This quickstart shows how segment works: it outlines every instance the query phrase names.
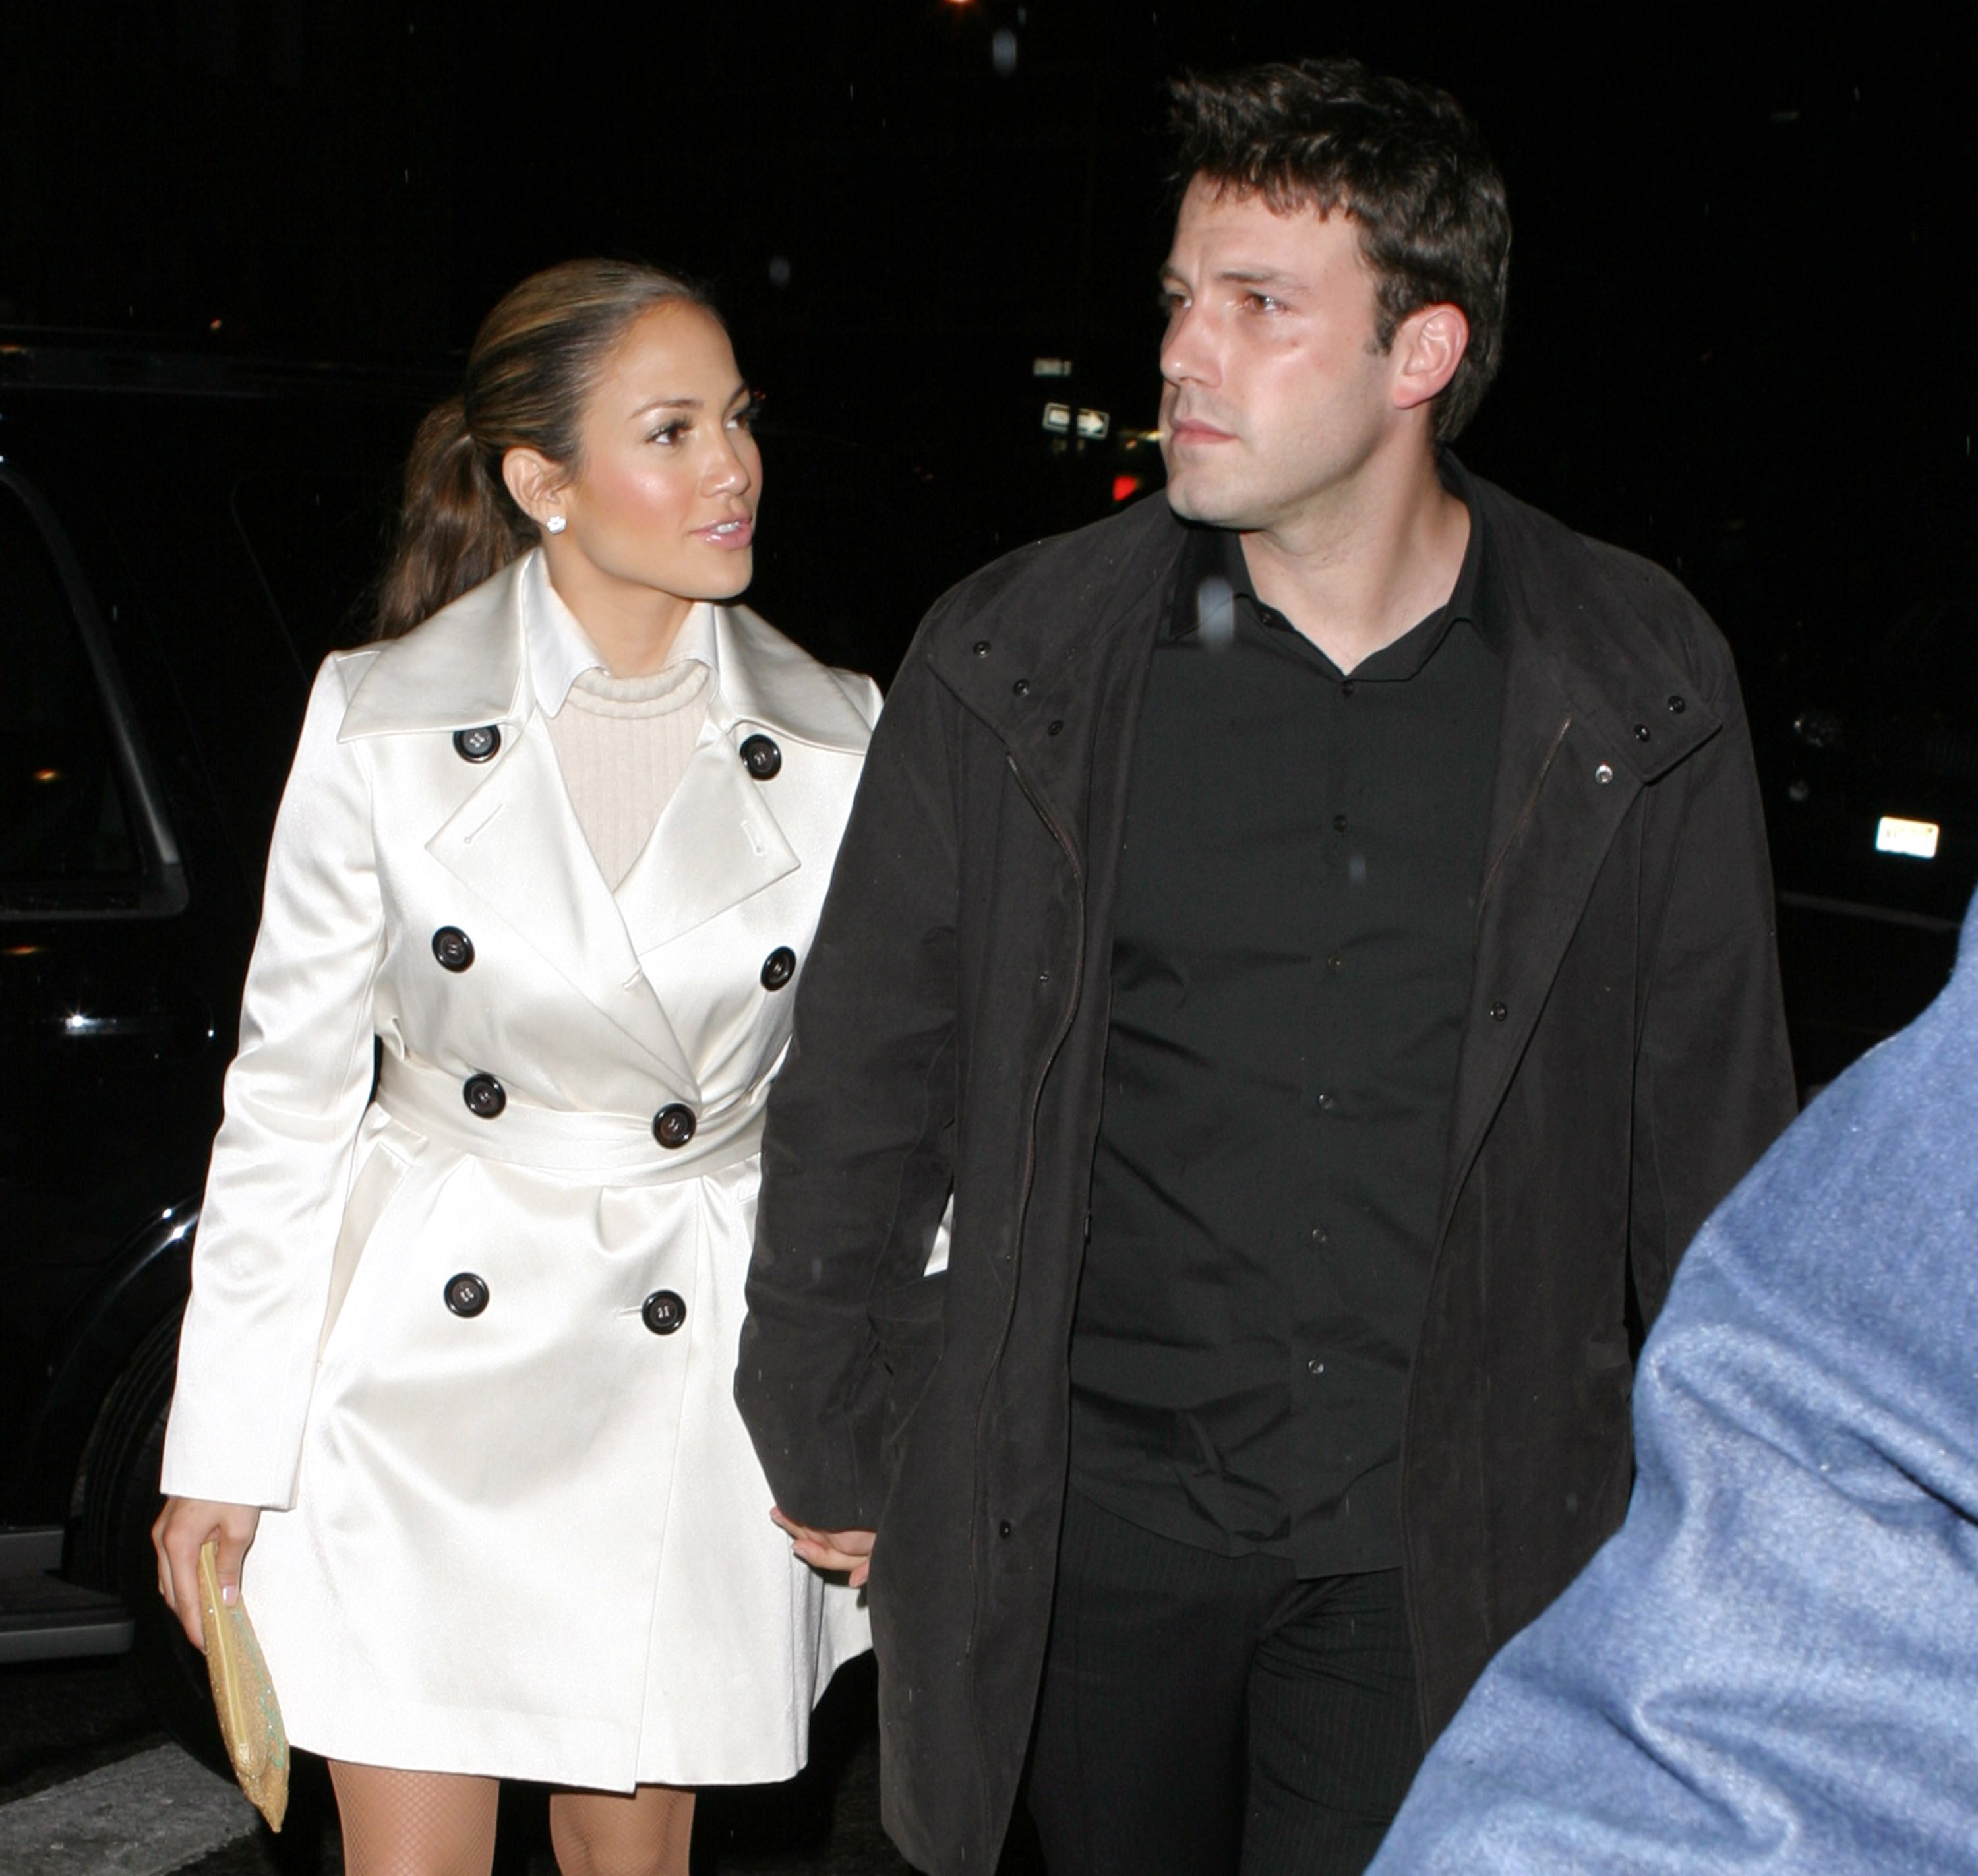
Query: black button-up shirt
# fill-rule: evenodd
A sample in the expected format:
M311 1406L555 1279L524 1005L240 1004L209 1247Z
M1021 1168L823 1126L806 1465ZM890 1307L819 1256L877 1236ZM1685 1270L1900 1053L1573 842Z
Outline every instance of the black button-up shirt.
M1073 1486L1143 1527L1219 1551L1288 1556L1308 1576L1398 1564L1398 1462L1405 1384L1424 1305L1459 1044L1467 1006L1503 683L1503 659L1478 606L1487 545L1474 512L1470 544L1450 601L1348 675L1255 595L1236 535L1203 529L1185 550L1169 624L1156 642L1134 748L1112 970L1112 1015L1085 1262L1071 1351Z

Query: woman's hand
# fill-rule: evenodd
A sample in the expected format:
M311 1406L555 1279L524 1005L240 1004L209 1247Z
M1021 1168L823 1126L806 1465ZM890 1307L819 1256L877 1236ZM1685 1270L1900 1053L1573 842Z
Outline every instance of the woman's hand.
M160 1593L177 1615L193 1645L204 1649L198 1560L202 1545L209 1537L217 1541L217 1571L223 1602L237 1602L243 1560L256 1535L261 1513L259 1507L170 1497L154 1524L151 1533L157 1560Z
M825 1531L799 1524L784 1515L779 1509L772 1509L772 1520L792 1537L794 1553L802 1560L819 1571L848 1573L851 1586L863 1586L868 1578L875 1534L871 1530Z

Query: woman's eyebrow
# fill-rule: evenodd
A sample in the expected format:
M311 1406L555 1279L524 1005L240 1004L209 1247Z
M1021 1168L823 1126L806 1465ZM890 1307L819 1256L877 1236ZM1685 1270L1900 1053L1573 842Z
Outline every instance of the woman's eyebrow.
M702 408L702 400L696 397L683 395L654 399L634 410L628 420L635 420L658 410L675 409L696 410Z

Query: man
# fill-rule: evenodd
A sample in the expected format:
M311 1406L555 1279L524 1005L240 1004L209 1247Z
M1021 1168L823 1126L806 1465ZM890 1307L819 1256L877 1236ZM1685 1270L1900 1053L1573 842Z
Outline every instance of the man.
M1973 1281L1978 1185L1972 1095L1978 1084L1978 905L1973 907L1950 987L1911 1027L1856 1065L1808 1110L1698 1235L1644 1353L1634 1402L1641 1473L1624 1527L1568 1592L1495 1660L1423 1768L1375 1867L1392 1874L1557 1876L1621 1870L1636 1876L1857 1876L1971 1869L1978 1860L1978 1737L1971 1721L1978 1672L1978 1284Z
M1178 87L1180 196L1161 359L1167 498L1004 558L938 603L910 650L875 736L773 1100L737 1394L801 1556L872 1579L888 1825L909 1858L937 1873L992 1868L1037 1724L1030 1798L1054 1872L1358 1870L1371 1854L1418 1759L1495 1649L1546 1604L1620 1520L1629 1491L1629 1305L1652 1319L1686 1239L1791 1113L1761 816L1732 662L1708 620L1665 574L1523 508L1441 453L1481 399L1498 357L1510 229L1499 177L1452 100L1325 60Z

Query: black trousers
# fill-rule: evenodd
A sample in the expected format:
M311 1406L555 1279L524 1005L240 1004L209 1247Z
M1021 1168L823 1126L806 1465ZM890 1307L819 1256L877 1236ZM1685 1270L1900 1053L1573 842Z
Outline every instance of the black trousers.
M1300 1580L1286 1560L1259 1556L1226 1557L1146 1532L1072 1493L1067 1505L1029 1793L1050 1876L1356 1876L1372 1858L1411 1780L1422 1753L1399 1570Z

